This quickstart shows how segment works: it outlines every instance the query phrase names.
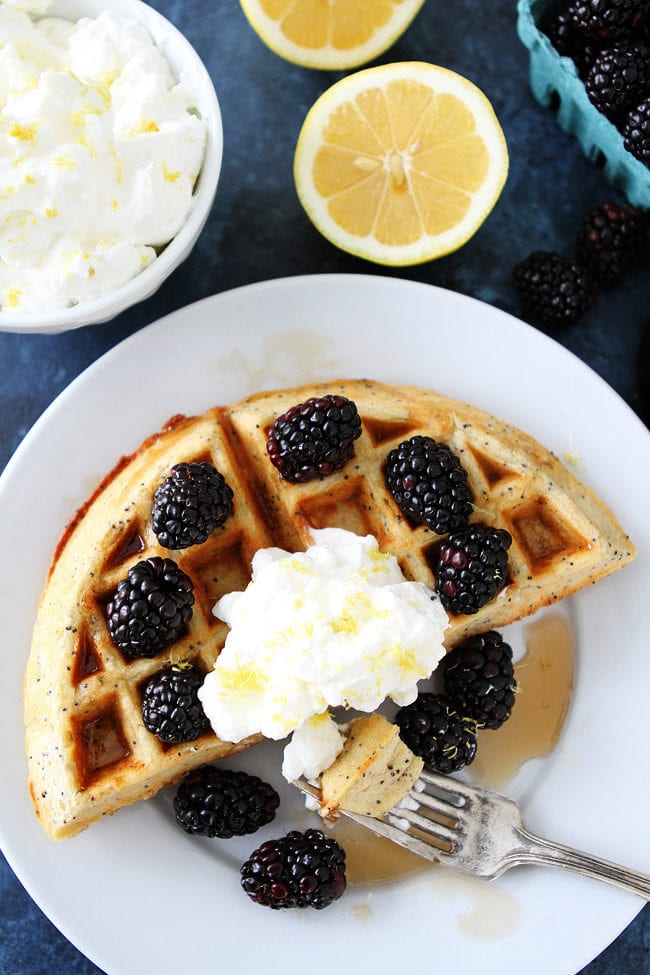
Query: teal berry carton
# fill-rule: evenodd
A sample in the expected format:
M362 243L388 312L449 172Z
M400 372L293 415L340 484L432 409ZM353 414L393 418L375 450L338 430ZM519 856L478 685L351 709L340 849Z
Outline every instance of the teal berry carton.
M540 31L538 25L545 12L554 4L554 0L517 0L517 35L530 53L530 85L534 96L540 104L546 107L557 104L557 121L564 130L574 135L580 143L584 155L594 163L602 163L605 176L609 182L623 193L630 204L644 208L650 208L650 169L625 149L622 134L589 100L574 63L569 57L561 56L553 47L548 37Z

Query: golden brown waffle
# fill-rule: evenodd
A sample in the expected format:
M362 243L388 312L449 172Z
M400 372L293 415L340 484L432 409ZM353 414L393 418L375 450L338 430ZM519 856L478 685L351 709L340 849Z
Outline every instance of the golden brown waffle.
M162 432L148 439L132 457L122 459L68 526L55 553L39 608L25 681L26 741L32 799L43 827L54 839L70 835L126 804L150 796L192 768L244 748L251 740L232 746L209 734L189 744L164 746L146 730L141 720L140 690L146 679L171 661L192 661L207 673L224 643L227 628L210 613L221 594L246 587L252 555L259 548L274 544L294 551L310 543L310 527L337 526L376 536L382 549L396 555L407 577L435 587L434 567L440 540L429 528L412 526L399 511L383 483L382 465L390 449L402 440L421 433L446 443L459 455L475 495L474 519L508 531L512 536L507 584L494 600L473 616L453 617L446 637L449 646L473 633L508 624L612 572L634 558L634 548L609 509L563 465L533 439L485 413L429 391L362 381L344 381L257 395L229 408L216 408L197 418L174 417ZM171 556L194 581L196 602L186 634L170 649L149 660L126 661L110 640L104 610L117 584L138 560L155 555ZM265 456L266 435L276 416L313 395L343 394L356 402L364 426L353 457L343 471L303 485L284 482ZM175 553L160 548L150 525L153 493L176 462L210 460L223 474L235 493L235 514L204 543Z

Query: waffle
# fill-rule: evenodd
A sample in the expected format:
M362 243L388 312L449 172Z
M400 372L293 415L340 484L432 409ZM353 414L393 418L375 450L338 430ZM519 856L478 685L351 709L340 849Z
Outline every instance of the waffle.
M147 679L170 662L190 661L206 673L211 669L228 632L210 611L221 594L246 587L253 552L270 544L297 551L310 543L310 529L333 526L376 536L382 549L395 554L407 578L435 587L434 569L440 538L423 526L414 527L399 511L383 483L382 464L390 449L402 440L421 433L447 443L460 457L475 495L474 519L510 531L509 576L497 597L473 616L452 617L445 641L451 646L473 633L509 624L621 567L633 558L635 549L608 508L561 463L533 439L488 414L430 391L354 380L255 395L231 407L217 407L196 418L173 417L162 431L146 440L134 455L121 460L68 525L55 551L38 612L25 680L25 718L30 792L43 829L53 838L69 837L119 807L150 796L192 768L248 747L256 738L233 745L208 734L189 744L164 746L143 727L139 694ZM138 560L157 555L172 557L194 582L196 604L183 638L155 658L127 662L110 641L104 610L118 583ZM282 480L265 455L266 435L275 417L296 403L327 393L343 394L356 402L364 429L346 468L320 481L292 485ZM211 460L235 491L235 514L203 544L173 553L160 547L150 525L153 493L176 462Z

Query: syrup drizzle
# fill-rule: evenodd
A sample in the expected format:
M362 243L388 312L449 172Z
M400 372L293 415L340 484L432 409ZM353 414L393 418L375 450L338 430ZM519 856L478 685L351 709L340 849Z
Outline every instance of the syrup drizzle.
M79 637L73 672L73 681L76 686L88 677L99 672L102 668L102 664L92 640L87 631L83 630L80 634Z
M490 789L501 790L508 784L524 763L530 759L547 757L557 745L571 701L575 668L575 641L570 623L561 613L557 612L548 614L524 626L525 656L514 666L518 689L515 704L510 718L500 729L479 731L476 757L469 770L477 783Z
M105 564L105 569L111 569L116 567L134 555L141 553L145 549L146 545L145 541L138 527L135 526L121 539L109 555Z

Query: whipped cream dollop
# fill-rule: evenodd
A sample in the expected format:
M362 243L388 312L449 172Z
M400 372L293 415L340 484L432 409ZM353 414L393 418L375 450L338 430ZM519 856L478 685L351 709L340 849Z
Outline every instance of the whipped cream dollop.
M290 781L304 774L313 779L334 760L344 741L328 709L339 707L372 713L388 698L402 707L416 699L418 681L430 675L444 654L443 637L449 620L436 594L424 585L406 580L394 556L381 552L374 536L361 537L340 528L313 530L313 543L305 552L291 553L275 548L258 550L253 559L251 581L245 591L222 596L212 612L230 626L224 647L198 693L204 710L217 736L234 743L256 733L278 740L294 734L285 751L283 773Z
M159 249L178 233L192 209L194 188L206 150L206 128L196 109L196 94L185 82L176 80L169 63L144 26L132 19L116 17L105 11L95 18L85 18L75 22L44 16L50 0L0 2L0 313L49 311L99 297L122 286L153 261Z

